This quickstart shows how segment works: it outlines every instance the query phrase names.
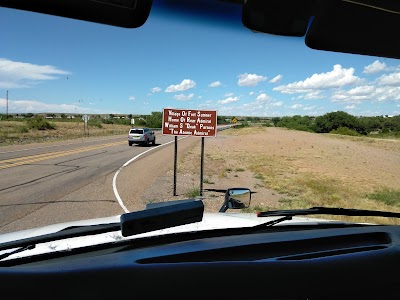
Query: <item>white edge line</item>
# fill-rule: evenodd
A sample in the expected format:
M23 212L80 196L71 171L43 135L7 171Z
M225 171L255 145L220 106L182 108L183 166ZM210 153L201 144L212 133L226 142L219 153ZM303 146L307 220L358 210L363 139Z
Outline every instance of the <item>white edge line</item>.
M129 211L124 204L117 190L116 183L117 177L120 172L123 168L127 166L135 160L146 153L147 153L160 147L162 147L174 142L174 140L171 141L163 144L162 144L147 150L137 155L129 160L121 166L115 174L113 178L113 189L116 199L117 197L118 202L121 207L125 212L125 213L129 213ZM187 136L183 137L178 139L179 140L189 137Z

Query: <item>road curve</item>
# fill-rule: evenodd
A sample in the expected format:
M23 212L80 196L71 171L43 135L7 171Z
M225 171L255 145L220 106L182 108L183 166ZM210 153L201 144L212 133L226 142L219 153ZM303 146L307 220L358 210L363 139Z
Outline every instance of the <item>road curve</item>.
M0 234L58 223L117 215L127 212L144 209L146 204L142 197L147 189L157 187L156 178L173 168L174 154L174 136L157 133L157 145L149 147L134 146L129 147L125 135L106 137L93 137L61 142L1 147L0 152ZM191 137L186 138L178 137L178 157L193 145L200 142L201 138ZM221 127L217 130L222 130L226 127Z
M124 212L117 200L113 188L113 178L118 169L132 158L153 147L128 146L125 135L105 138L93 138L83 141L73 141L27 146L1 147L0 152L0 233L16 231L56 223L116 215ZM157 135L157 144L162 144L173 141L174 136L167 136ZM156 149L142 156L152 155L156 157L159 150ZM148 172L152 172L149 167ZM118 185L123 186L123 182Z

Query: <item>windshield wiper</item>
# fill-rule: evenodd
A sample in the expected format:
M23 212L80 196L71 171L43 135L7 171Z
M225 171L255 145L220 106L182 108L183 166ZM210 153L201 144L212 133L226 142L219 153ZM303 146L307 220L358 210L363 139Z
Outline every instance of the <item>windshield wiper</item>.
M70 238L87 236L116 231L121 231L121 235L125 237L147 232L202 221L204 210L204 203L200 200L182 200L182 202L175 201L171 203L166 202L156 207L126 214L121 215L119 223L100 224L92 225L68 227L57 232L28 238L19 240L11 241L0 244L0 251L17 248L16 250L4 254L4 257L0 256L0 260L6 257L16 253L32 249L38 244L48 242Z
M29 246L21 247L10 252L4 253L0 255L0 260L1 260L9 256L17 253L27 251L25 250L30 250L35 248L35 245L27 245Z
M261 217L282 216L286 217L304 215L312 215L316 214L323 215L334 215L357 216L364 216L387 217L400 218L400 213L393 212L379 211L370 210L352 209L341 208L319 207L312 207L307 209L291 210L279 210L262 212L258 212L256 216Z

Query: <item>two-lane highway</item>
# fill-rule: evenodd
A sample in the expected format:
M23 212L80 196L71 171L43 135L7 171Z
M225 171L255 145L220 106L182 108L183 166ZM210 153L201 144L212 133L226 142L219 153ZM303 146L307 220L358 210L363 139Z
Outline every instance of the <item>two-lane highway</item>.
M115 215L125 213L116 198L112 181L114 175L127 161L145 151L154 148L149 154L163 147L158 147L174 140L174 136L164 136L157 134L157 145L148 147L135 146L129 147L126 135L121 136L55 143L50 145L7 147L0 148L0 233L8 232L56 223Z

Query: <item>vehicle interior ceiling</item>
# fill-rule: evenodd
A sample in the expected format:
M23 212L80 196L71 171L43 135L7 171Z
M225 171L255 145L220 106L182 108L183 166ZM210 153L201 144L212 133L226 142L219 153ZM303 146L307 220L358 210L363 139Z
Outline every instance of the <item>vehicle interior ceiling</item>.
M339 52L384 57L389 58L400 58L399 42L396 28L399 28L400 2L395 0L384 0L380 1L368 0L273 0L269 1L247 0L150 0L143 1L123 0L60 0L56 2L49 0L39 0L34 2L27 0L14 1L10 0L1 0L0 5L5 7L14 8L89 21L127 28L137 28L143 25L154 7L172 15L185 15L194 20L199 19L214 19L225 23L229 18L238 18L237 11L241 11L242 24L252 31L284 36L305 37L305 46L318 50Z
M385 299L398 297L400 290L400 280L391 273L400 260L398 246L400 233L398 227L383 226L371 229L366 227L330 229L323 230L250 234L245 236L232 236L205 238L200 242L192 239L174 244L166 242L154 247L147 240L143 248L134 247L129 251L118 250L112 253L96 249L100 254L89 258L81 251L76 254L75 260L69 262L68 257L39 263L0 268L0 280L3 292L18 295L41 295L43 299L57 298L92 299L113 299L121 297L152 298L156 297L181 298L203 298L213 296L248 299ZM400 59L400 42L398 30L400 26L400 1L388 0L381 1L367 0L276 0L272 1L242 0L173 0L145 1L123 0L36 0L0 0L0 6L50 14L127 28L134 30L145 23L153 5L166 12L187 15L205 20L212 14L226 23L231 16L229 6L240 7L243 26L254 32L297 37L304 37L305 46L316 50L348 53ZM50 293L49 287L58 294Z

